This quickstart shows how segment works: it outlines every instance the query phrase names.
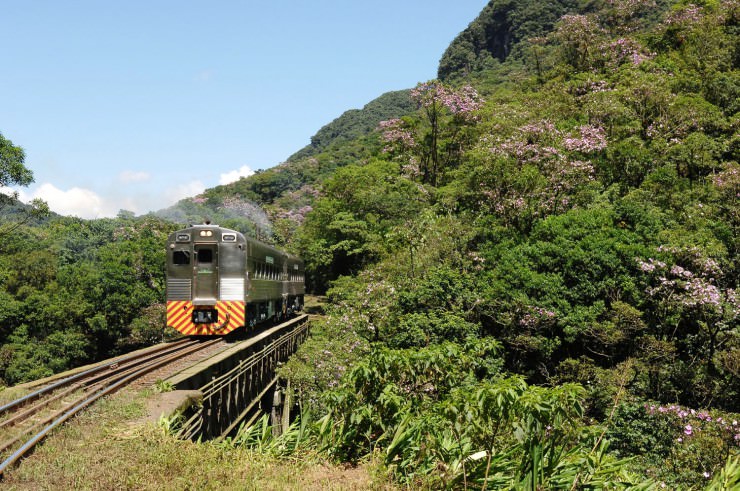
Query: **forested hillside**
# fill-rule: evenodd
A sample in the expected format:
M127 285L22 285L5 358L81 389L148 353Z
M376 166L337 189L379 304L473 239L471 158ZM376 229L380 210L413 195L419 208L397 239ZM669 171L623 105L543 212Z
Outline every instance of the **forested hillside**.
M280 455L312 450L344 462L372 461L379 471L410 487L498 489L731 489L740 485L740 301L738 297L740 200L740 4L735 0L698 2L627 0L535 2L493 0L441 56L438 79L383 97L330 123L287 162L185 201L168 213L180 220L210 213L240 230L264 234L305 258L310 290L329 296L325 317L314 326L312 337L283 370L301 403L303 424L270 446L268 433L247 432L234 441ZM22 226L3 239L0 266L0 375L7 384L31 378L160 335L164 233L176 226L157 217L125 217L89 222L58 217L39 227Z
M738 453L740 397L738 310L739 85L738 2L696 4L616 1L582 5L551 4L547 16L528 2L491 3L443 56L439 74L449 82L422 82L410 93L419 110L379 124L376 144L359 161L338 170L319 186L317 198L289 241L311 265L313 289L328 292L331 303L323 337L316 336L287 372L304 395L329 414L333 425L317 437L342 459L356 460L375 453L402 482L444 486L572 488L629 482L674 488L701 488L720 475L728 457ZM477 60L457 67L459 59Z

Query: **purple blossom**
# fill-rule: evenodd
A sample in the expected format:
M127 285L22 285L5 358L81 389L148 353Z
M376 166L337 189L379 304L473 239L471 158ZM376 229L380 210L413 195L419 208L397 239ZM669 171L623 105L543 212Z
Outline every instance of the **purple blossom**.
M623 38L623 37L601 47L601 54L607 61L607 66L615 67L627 61L631 62L635 66L640 64L644 61L655 57L655 53L645 53L641 45L636 41L630 38Z
M658 268L665 268L666 264L664 262L656 260L652 258L648 258L647 263L639 258L636 258L636 261L640 270L644 272L654 272Z
M529 140L534 141L541 140L539 139L560 135L561 133L550 120L543 120L538 122L526 124L518 129L521 133L525 135Z
M735 163L727 163L725 169L713 176L712 181L715 186L727 196L733 198L740 198L740 165Z
M388 153L396 149L402 150L407 148L411 148L415 146L415 141L412 132L404 127L405 125L403 120L397 118L379 122L379 128L382 132L382 138L388 145L382 150L387 153Z
M467 85L459 89L453 89L437 81L431 81L418 84L411 92L411 97L418 103L420 107L429 108L440 106L447 108L454 115L460 115L462 119L473 120L477 118L472 114L483 106L484 100L471 85Z
M584 125L579 128L579 136L565 138L563 143L566 149L570 151L577 151L585 153L590 153L603 150L607 147L606 135L603 128L590 125Z
M721 295L719 289L715 286L706 282L705 280L699 278L695 278L685 283L684 288L688 294L683 300L683 304L690 307L701 305L706 305L719 306L721 301Z
M700 21L703 15L703 9L693 4L689 4L684 8L670 13L663 22L667 25L675 25L679 24L683 25L696 23Z
M290 220L295 222L300 225L304 222L305 218L313 209L311 205L306 205L296 209L284 210L275 213L274 218L279 219Z
M520 319L519 324L523 327L531 328L546 321L552 320L556 317L556 313L553 311L539 307L533 306L528 308L531 310Z
M726 438L730 439L733 444L740 445L740 434L733 435L737 430L737 420L735 426L731 425L728 421L721 417L713 418L707 411L698 411L694 409L688 409L674 404L665 406L658 406L645 404L645 409L648 414L653 415L657 413L677 417L681 423L681 434L675 439L679 443L683 443L703 429L713 428L722 431Z
M671 269L670 271L673 275L685 278L691 278L695 275L690 271L685 269L678 265L674 265Z

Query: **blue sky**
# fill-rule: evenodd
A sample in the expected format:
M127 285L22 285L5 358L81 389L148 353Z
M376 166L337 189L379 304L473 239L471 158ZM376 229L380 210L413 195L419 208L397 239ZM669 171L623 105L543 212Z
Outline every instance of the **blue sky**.
M384 92L406 88L435 77L438 61L451 40L477 16L488 0L377 0L370 2L343 0L190 1L186 0L112 1L0 0L2 60L0 72L0 133L26 150L26 164L34 173L36 183L20 191L23 199L45 198L55 212L89 218L115 216L121 208L140 214L158 209L249 172L276 165L307 144L318 129L348 109L359 108Z

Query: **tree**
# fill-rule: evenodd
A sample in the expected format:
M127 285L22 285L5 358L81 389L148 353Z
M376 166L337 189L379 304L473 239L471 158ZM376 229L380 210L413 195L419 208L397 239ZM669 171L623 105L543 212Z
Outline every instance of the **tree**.
M16 185L27 186L33 182L33 175L31 171L24 166L25 153L21 147L16 146L9 140L3 137L0 132L0 186L5 186Z
M25 153L21 147L15 145L0 133L0 237L6 235L19 226L35 218L43 218L49 214L48 204L39 199L32 200L29 207L23 208L19 211L14 209L18 199L18 192L8 190L7 186L29 186L33 181L33 172L24 165ZM8 215L20 215L20 217L9 219Z
M420 110L415 117L382 121L379 125L383 141L387 144L383 151L402 161L401 172L411 177L419 177L422 183L437 186L445 170L458 166L469 139L465 128L478 121L478 110L482 108L485 101L472 86L467 85L457 89L437 81L418 84L411 92L411 97L417 104Z

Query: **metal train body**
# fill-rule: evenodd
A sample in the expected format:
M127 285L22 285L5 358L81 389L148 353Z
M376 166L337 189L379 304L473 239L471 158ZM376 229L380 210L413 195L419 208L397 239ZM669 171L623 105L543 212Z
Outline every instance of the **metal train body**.
M167 325L186 335L224 335L243 326L250 327L267 320L280 320L302 309L304 293L304 264L302 260L233 230L209 224L192 226L169 234L167 250L166 317Z

